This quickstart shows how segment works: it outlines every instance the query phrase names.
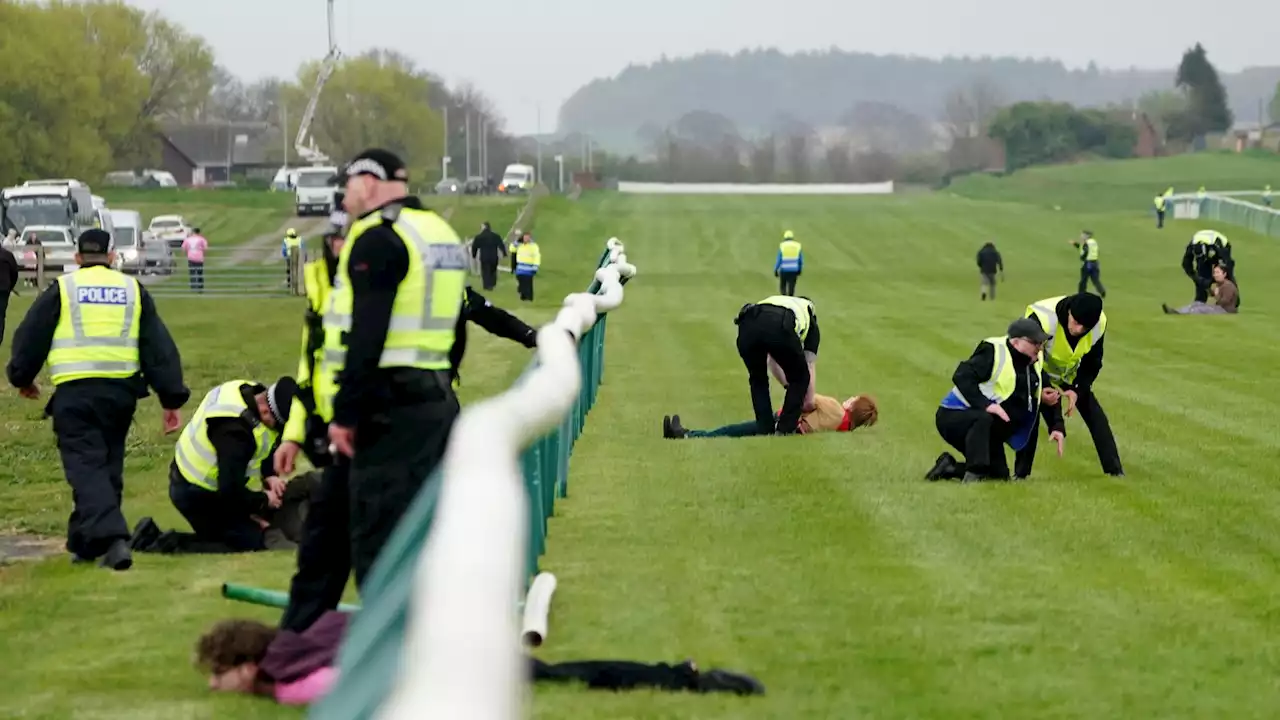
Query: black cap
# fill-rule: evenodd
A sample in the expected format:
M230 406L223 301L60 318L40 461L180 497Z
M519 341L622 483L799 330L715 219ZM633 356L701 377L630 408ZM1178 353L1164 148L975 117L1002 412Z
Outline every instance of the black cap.
M383 181L393 181L408 182L408 174L404 162L395 154L387 150L372 148L364 151L354 158L341 169L333 179L338 185L344 185L348 178L360 175L369 175Z
M1101 297L1087 292L1068 297L1066 308L1073 319L1087 329L1095 326L1100 321L1103 308L1103 301Z
M284 376L266 390L268 406L277 423L277 426L282 426L288 421L293 401L298 393L298 387L296 382L292 377Z
M1042 344L1048 340L1048 335L1036 320L1029 318L1023 318L1013 322L1008 328L1007 335L1010 339L1019 338L1025 339L1037 344Z
M111 235L103 229L88 229L80 235L77 241L77 252L82 255L106 255L111 249Z

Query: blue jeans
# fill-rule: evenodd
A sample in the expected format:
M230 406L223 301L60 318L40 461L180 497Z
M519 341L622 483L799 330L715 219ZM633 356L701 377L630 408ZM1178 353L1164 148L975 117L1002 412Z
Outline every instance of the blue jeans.
M755 420L738 423L724 426L710 430L689 430L686 437L692 438L715 437L747 437L760 435L759 427Z

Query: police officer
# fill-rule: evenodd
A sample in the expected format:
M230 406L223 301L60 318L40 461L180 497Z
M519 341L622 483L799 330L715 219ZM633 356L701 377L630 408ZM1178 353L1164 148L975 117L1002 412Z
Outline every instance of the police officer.
M523 233L518 227L513 230L512 238L508 245L509 265L510 272L514 275L516 270L517 264L516 256L519 244L523 236Z
M289 417L298 387L293 378L283 377L269 387L250 380L232 380L216 387L205 396L176 443L174 459L169 466L169 499L192 527L193 533L171 532L162 533L151 518L144 518L136 525L131 543L134 550L168 553L233 553L290 548L291 544L269 536L272 514L282 506L286 483L273 473L272 455L280 441L280 432ZM248 485L257 479L264 491L252 491Z
M540 248L529 233L525 233L517 247L515 255L516 264L515 269L519 296L522 301L531 302L534 298L534 279L540 267Z
M90 229L77 239L76 271L60 277L36 299L14 335L12 356L7 368L8 379L24 398L37 399L40 394L34 380L47 359L54 392L44 412L52 418L65 475L72 488L75 508L69 520L67 547L77 562L99 561L99 565L117 570L126 570L133 564L129 546L130 530L121 510L125 443L139 397L146 397L148 383L157 394L163 411L163 427L166 434L177 431L182 422L178 411L191 395L183 380L179 352L157 312L151 297L135 279L110 269L115 260L111 237L104 230Z
M1091 281L1101 297L1105 298L1106 292L1100 280L1099 247L1097 242L1090 230L1083 230L1079 239L1070 241L1080 252L1081 267L1078 293L1086 292L1088 282Z
M772 296L756 303L743 306L735 320L738 327L737 348L747 370L753 408L760 434L795 434L801 414L813 397L816 377L815 366L820 339L819 329L813 303L804 297ZM775 419L771 404L768 361L771 356L789 380L781 411Z
M293 284L293 272L294 263L301 258L295 259L295 254L300 254L302 247L302 240L295 229L289 228L282 243L282 255L285 261L286 267L286 284L292 288Z
M1164 227L1167 205L1167 200L1164 194L1159 194L1154 197L1154 202L1157 219L1157 228L1160 229Z
M795 296L796 282L802 271L803 261L802 244L794 240L794 233L787 229L780 244L775 263L774 274L780 281L779 295Z
M957 479L967 482L1010 479L1003 445L1007 444L1020 454L1030 443L1032 448L1041 415L1050 428L1050 436L1062 454L1065 435L1061 414L1057 409L1060 393L1048 387L1040 355L1048 336L1036 321L1024 318L1011 323L1004 337L989 337L979 343L970 358L960 363L952 376L953 387L942 400L935 416L936 427L942 439L962 454L964 461L959 461L949 452L942 453L926 476L926 480Z
M1047 298L1027 306L1026 317L1035 320L1048 336L1044 351L1044 371L1051 385L1065 398L1064 413L1068 418L1077 408L1088 429L1104 473L1123 478L1124 473L1115 438L1106 415L1092 388L1103 366L1104 342L1107 320L1101 297L1086 293L1080 294ZM1016 459L1015 474L1022 479L1030 475L1036 448L1035 434Z
M1219 232L1212 230L1202 230L1195 233L1185 249L1181 264L1185 274L1195 283L1196 289L1194 298L1196 302L1207 302L1212 281L1213 266L1221 264L1226 271L1228 279L1238 286L1234 273L1235 264L1231 252L1229 240Z

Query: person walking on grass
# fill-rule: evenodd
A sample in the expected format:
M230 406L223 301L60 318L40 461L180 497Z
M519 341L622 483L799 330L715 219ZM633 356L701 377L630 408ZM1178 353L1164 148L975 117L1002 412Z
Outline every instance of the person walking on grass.
M992 242L986 242L978 252L976 259L977 265L980 271L981 281L981 300L985 302L988 298L993 301L996 299L996 273L999 272L1001 282L1004 278L1004 271L1002 257Z
M183 240L182 247L186 255L188 265L190 289L196 292L202 293L204 288L204 272L205 256L208 246L208 241L201 233L201 229L197 227Z

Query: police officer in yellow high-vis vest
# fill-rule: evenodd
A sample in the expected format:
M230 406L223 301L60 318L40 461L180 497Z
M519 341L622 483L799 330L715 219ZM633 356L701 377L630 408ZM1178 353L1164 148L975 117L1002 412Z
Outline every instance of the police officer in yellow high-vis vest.
M1226 236L1215 230L1207 229L1197 231L1185 248L1181 264L1183 271L1195 284L1194 301L1199 302L1207 302L1210 289L1213 283L1212 270L1219 265L1224 267L1227 278L1240 288L1234 272L1235 266L1230 242Z
M820 342L820 333L813 302L806 298L777 295L766 298L756 303L743 306L735 320L738 327L737 348L747 370L753 410L760 434L795 434L802 413L813 409L817 354ZM769 361L772 357L789 381L780 413L775 417L771 405Z
M515 272L519 297L522 301L529 302L534 301L534 280L540 268L541 260L540 248L538 244L529 233L525 233L517 247L515 255L516 261Z
M1079 239L1070 241L1080 252L1081 266L1078 293L1084 293L1090 280L1101 297L1105 298L1106 292L1100 280L1099 246L1097 241L1090 230L1083 230Z
M1041 359L1041 350L1049 335L1033 320L1021 319L1010 324L1005 336L987 338L980 342L970 357L958 365L952 377L953 387L943 398L935 416L936 427L942 439L962 454L964 460L958 460L949 452L942 453L925 477L931 481L946 479L968 482L1009 479L1009 469L1003 445L1007 444L1021 455L1027 447L1033 448L1040 417L1044 418L1061 455L1065 438L1058 393L1047 386Z
M775 261L774 275L779 278L779 295L794 296L797 281L803 269L803 255L801 243L795 240L793 232L787 229L784 233Z
M1104 343L1107 321L1102 299L1096 295L1082 293L1074 295L1047 298L1027 306L1025 316L1036 321L1049 337L1044 349L1044 368L1051 385L1062 393L1064 414L1069 417L1077 408L1089 431L1103 471L1108 475L1122 477L1124 473L1115 438L1106 415L1095 394L1093 387L1103 365ZM1034 458L1036 441L1034 434L1026 449L1017 457L1014 474L1023 477L1030 475Z
M1157 229L1163 229L1168 205L1168 199L1162 194L1157 194L1154 198L1154 202L1157 221Z
M301 262L302 239L294 228L289 228L286 232L285 236L282 242L282 256L284 259L286 267L286 285L293 286L293 270L295 262Z
M71 486L75 508L69 520L67 546L76 562L99 561L99 565L122 571L133 565L128 543L131 533L121 509L125 443L139 397L146 397L148 384L157 393L163 412L163 432L176 432L182 422L178 411L187 401L191 392L184 386L179 352L157 312L152 298L135 279L110 269L116 258L108 232L92 228L78 237L75 261L80 269L59 277L35 300L13 338L12 357L7 368L8 379L28 400L40 397L35 378L46 361L54 391L45 411L52 418L65 476Z
M161 531L151 518L141 518L131 540L133 550L171 554L237 553L294 548L273 525L277 509L281 509L286 492L285 482L273 472L272 454L280 442L280 431L288 420L297 391L295 379L286 376L269 386L243 378L222 383L207 393L178 438L169 470L169 497L174 506L188 522L194 532ZM251 489L251 484L261 485L261 490Z
M345 206L352 218L323 314L324 340L320 365L311 379L317 415L327 422L335 465L345 467L351 505L349 514L350 562L360 586L386 540L441 457L460 406L450 384L450 354L460 321L469 265L465 248L454 228L407 193L407 171L402 160L389 151L374 149L361 153L343 169L339 181L345 185ZM310 529L305 530L299 560L308 554ZM337 528L324 534L331 537L345 529Z

